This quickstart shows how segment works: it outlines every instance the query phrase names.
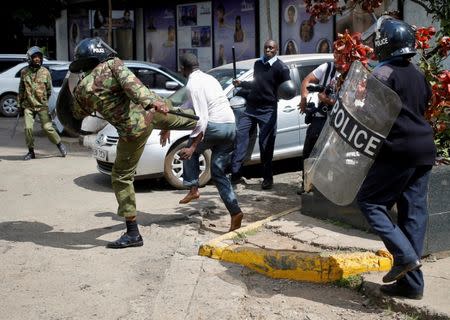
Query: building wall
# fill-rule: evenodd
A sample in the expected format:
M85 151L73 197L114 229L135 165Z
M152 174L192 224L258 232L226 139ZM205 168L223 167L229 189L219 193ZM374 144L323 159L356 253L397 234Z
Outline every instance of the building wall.
M56 60L69 60L68 49L69 51L68 44L68 27L67 14L67 10L62 10L60 18L56 19L55 25L56 47Z
M423 7L411 1L405 1L404 8L403 7L404 13L404 21L412 25L420 27L427 27L433 25L439 31L439 21L433 22L431 16L428 15ZM446 57L448 58L444 61L444 68L449 70L450 66L450 57Z
M257 0L258 8L257 16L256 41L256 56L262 55L264 42L268 39L272 39L280 43L280 2L268 0ZM56 34L56 57L60 60L68 60L70 57L69 51L74 49L69 48L68 15L67 9L61 13L61 17L57 19L55 28ZM144 8L134 8L135 19L134 40L135 51L134 55L136 60L144 60L146 56L145 52L146 48L145 41ZM422 26L429 26L432 22L431 17L427 15L424 9L420 6L412 2L407 0L404 4L403 12L405 21L411 24ZM393 0L386 4L389 10L397 8L397 0ZM448 68L450 59L446 60L446 68ZM435 27L439 28L438 23L434 23Z
M264 42L269 39L275 40L279 44L279 1L259 0L259 48L256 49L260 56L263 55L263 50Z

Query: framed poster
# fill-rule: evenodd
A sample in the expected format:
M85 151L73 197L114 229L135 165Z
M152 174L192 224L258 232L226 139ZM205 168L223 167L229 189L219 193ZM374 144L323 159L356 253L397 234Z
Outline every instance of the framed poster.
M174 71L177 71L176 48L176 31L175 27L176 23L175 14L175 7L168 8L156 7L152 7L151 10L147 9L144 14L145 42L145 55L147 61L160 64Z
M82 40L91 36L89 25L89 20L86 13L82 13L78 14L74 13L73 14L69 14L68 18L68 22L69 30L68 29L69 41L68 45L69 51L69 60L73 60L74 50L77 44Z
M196 3L192 3L180 5L177 5L177 15L176 19L177 25L177 43L178 53L177 51L178 60L181 55L187 52L193 53L197 56L201 70L206 71L212 68L213 64L212 57L212 39L211 20L212 16L211 11L211 2L198 2Z
M310 15L306 11L306 6L303 0L281 0L280 17L281 33L279 53L281 55L304 53L328 53L332 52L332 44L334 40L333 27L333 18L314 23L311 23Z
M130 29L134 28L134 11L126 9L124 10L112 10L112 29ZM90 29L108 29L109 21L108 13L106 11L99 9L94 10L89 10L89 23Z
M215 42L214 66L218 66L232 62L232 47L235 46L236 61L254 58L256 54L256 42L255 30L256 26L255 15L255 0L230 0L228 1L214 1L214 36Z

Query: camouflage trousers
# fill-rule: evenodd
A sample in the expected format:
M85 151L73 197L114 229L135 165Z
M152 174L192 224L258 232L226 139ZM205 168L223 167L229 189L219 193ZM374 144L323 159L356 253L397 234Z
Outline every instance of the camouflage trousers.
M135 192L133 184L135 172L140 158L144 150L145 144L153 129L180 130L194 129L197 121L175 115L167 114L166 115L156 112L151 125L147 129L144 134L133 140L128 140L119 138L117 149L116 159L113 167L111 176L113 189L118 203L118 215L124 217L131 217L136 216L136 205Z
M28 148L34 148L34 141L33 132L34 120L37 113L41 123L41 127L44 131L48 138L52 143L57 144L61 142L61 139L57 132L54 128L50 119L49 115L48 110L38 111L33 111L29 109L25 108L24 110L25 132L25 136L26 144Z

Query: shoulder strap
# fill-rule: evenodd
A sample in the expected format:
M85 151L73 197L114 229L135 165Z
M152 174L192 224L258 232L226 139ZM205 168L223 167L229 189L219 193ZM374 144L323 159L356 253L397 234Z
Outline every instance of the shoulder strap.
M323 86L326 86L328 81L329 77L332 78L334 77L336 70L336 69L333 62L333 66L331 62L327 62L327 70L326 68L325 76L323 80ZM330 73L331 71L331 75Z

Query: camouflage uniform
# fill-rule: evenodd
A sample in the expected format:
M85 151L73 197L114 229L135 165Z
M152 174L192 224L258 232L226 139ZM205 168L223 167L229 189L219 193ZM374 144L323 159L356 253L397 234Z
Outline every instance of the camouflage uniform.
M53 127L50 119L48 107L48 100L51 94L52 86L52 82L50 72L44 67L35 68L31 67L26 67L21 72L18 98L19 106L24 109L25 133L25 137L28 148L34 148L33 127L36 114L39 116L42 128L51 142L58 145L61 141L61 138Z
M118 203L118 216L131 217L136 216L136 208L135 193L133 183L135 170L142 154L147 140L154 128L161 129L176 129L180 130L193 129L197 121L169 114L155 113L143 109L158 101L162 101L171 106L170 101L162 98L152 92L146 87L139 80L123 63L118 57L99 64L82 79L74 90L74 96L73 113L76 118L81 119L97 111L118 130L119 138L116 158L112 172L112 184Z

